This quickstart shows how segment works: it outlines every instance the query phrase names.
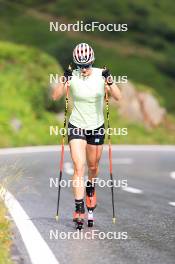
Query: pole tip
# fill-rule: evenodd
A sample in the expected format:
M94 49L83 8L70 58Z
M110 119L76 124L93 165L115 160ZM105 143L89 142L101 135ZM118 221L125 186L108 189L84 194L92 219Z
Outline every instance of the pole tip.
M116 223L116 218L112 218L113 225L114 224Z
M56 217L55 216L57 223L59 219L59 216L57 214Z

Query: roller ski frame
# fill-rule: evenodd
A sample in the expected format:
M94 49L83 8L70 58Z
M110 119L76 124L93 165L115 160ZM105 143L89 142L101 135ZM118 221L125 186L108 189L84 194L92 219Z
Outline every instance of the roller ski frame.
M74 214L73 221L75 223L75 227L77 231L78 230L81 231L84 227L84 220L85 214L75 212Z
M94 190L93 196L88 196L87 192L86 195L86 205L88 212L88 222L87 220L88 227L93 227L94 223L94 221L93 212L97 205L96 204L96 191Z
M88 227L93 227L94 223L93 210L92 209L88 209L88 223L87 221Z

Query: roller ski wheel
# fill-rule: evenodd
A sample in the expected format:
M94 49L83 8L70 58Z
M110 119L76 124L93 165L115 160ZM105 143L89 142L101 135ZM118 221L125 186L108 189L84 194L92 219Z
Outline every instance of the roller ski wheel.
M94 223L93 212L92 210L88 210L88 227L93 227Z
M75 222L75 226L76 230L82 231L81 230L83 229L84 221L78 220Z
M80 213L74 212L73 221L75 224L75 226L76 230L80 230L81 231L83 229L84 223L85 214L84 213Z
M88 220L88 227L93 227L94 223L94 221L92 220Z
M87 183L86 192L86 205L88 212L88 223L87 221L88 227L93 227L94 223L93 212L97 205L97 203L96 192L95 187L92 186L90 182Z

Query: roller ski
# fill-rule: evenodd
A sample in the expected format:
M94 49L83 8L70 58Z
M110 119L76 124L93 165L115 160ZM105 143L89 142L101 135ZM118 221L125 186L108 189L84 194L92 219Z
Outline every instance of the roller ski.
M82 200L76 200L75 207L76 207L75 211L73 215L73 222L75 223L75 227L76 229L81 231L83 228L85 216L84 201Z
M97 205L96 204L96 195L95 186L92 186L92 183L88 181L86 189L86 205L88 212L88 227L93 227L94 223L94 221L93 212Z

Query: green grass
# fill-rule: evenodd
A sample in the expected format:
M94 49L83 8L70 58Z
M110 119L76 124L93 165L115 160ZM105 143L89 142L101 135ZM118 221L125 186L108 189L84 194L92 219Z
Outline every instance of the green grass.
M55 143L54 139L49 134L49 126L55 121L59 124L54 115L50 110L54 111L61 106L63 100L56 105L48 99L49 73L54 72L61 73L61 69L54 59L36 49L30 47L20 46L5 42L0 43L0 63L1 67L0 86L0 96L1 100L0 107L0 131L1 135L0 142L0 146L16 146L29 145L48 144ZM14 131L14 130L10 124L14 118L19 119L22 126L19 132Z
M136 123L134 123L122 118L118 115L117 108L113 106L110 106L110 124L112 128L127 128L128 135L114 135L111 137L113 145L114 144L173 144L175 143L174 130L170 130L166 128L163 126L161 126L155 129L145 129L144 125ZM106 135L105 141L106 145L108 142L107 137ZM175 119L171 120L171 121L175 123ZM107 121L105 121L106 125L107 127ZM170 119L168 116L168 120ZM119 130L117 130L118 132L119 134Z
M0 263L3 264L12 264L12 263L10 259L10 250L11 240L10 225L8 221L5 217L6 213L6 208L5 210L4 206L2 202L0 202Z
M174 17L174 12L175 4L170 0L165 1L163 0L158 1L150 0L148 5L146 0L121 1L111 0L107 2L104 0L100 1L100 5L97 1L83 2L80 0L73 2L69 0L41 1L28 1L17 0L13 1L7 1L9 2L18 3L24 7L31 7L37 10L43 11L53 15L62 21L62 17L71 23L81 19L85 22L98 21L102 23L127 23L129 30L127 34L111 32L103 32L95 31L93 35L100 35L101 37L116 40L120 42L121 39L127 39L131 42L138 43L144 46L148 46L154 49L159 49L164 52L166 49L173 52L173 41L175 40Z
M72 1L66 6L61 0L60 7L56 9L57 1L53 2L41 1L37 2L29 1L18 5L14 4L21 1L4 1L0 0L1 5L0 14L0 40L7 42L0 44L0 64L1 68L0 85L0 94L1 98L0 109L0 133L4 136L0 138L0 146L16 146L60 143L60 137L49 137L49 125L62 125L55 119L55 111L63 110L63 98L60 102L54 103L48 100L47 90L48 82L48 74L61 72L61 68L58 63L59 62L64 69L72 60L72 48L79 42L87 42L93 46L95 50L96 58L95 66L100 67L106 64L111 70L114 75L127 75L129 80L133 81L138 89L151 91L158 99L161 105L167 108L169 121L174 124L175 103L174 98L175 94L174 75L173 69L174 61L172 41L170 37L165 36L164 31L160 32L158 25L164 24L169 29L165 32L171 36L173 30L170 25L173 20L171 12L168 15L165 11L164 16L160 15L163 10L169 10L169 3L165 4L161 1L158 7L151 8L143 2L134 1L131 9L127 0L128 8L125 3L118 2L119 8L115 8L115 13L112 7L115 3L106 5L103 0L99 8L99 12L97 12L97 7L91 8L98 3L94 2L89 4L92 16L96 20L100 19L104 12L103 21L120 21L115 19L117 10L121 10L117 17L126 22L125 17L131 21L139 19L138 25L132 26L131 30L125 35L99 35L97 32L92 35L81 33L71 33L49 32L49 23L50 17L42 12L46 12L50 15L63 15L69 23L74 20L75 12L72 8ZM123 120L116 114L116 110L112 106L111 111L111 125L128 127L128 136L113 137L111 142L124 144L175 143L173 132L162 126L149 132L143 125L131 123L127 120ZM85 22L90 9L83 3L77 2L73 4L77 7L76 11ZM22 121L22 127L19 133L14 132L9 124L13 117L18 118ZM80 12L80 5L85 5L88 13ZM140 12L149 14L146 20L138 14ZM27 2L32 9L26 8ZM157 47L162 43L163 47ZM136 17L133 16L137 13Z
M59 8L55 8L58 1L49 3L45 2L45 5L41 5L41 1L39 1L39 5L35 4L37 8L30 10L21 6L17 6L12 3L8 5L4 3L0 13L0 21L1 39L33 46L43 50L53 56L65 67L72 61L72 49L77 43L84 41L89 43L94 47L96 54L96 66L109 65L114 75L127 75L129 79L153 87L159 93L162 98L162 102L169 112L175 114L175 106L174 99L175 90L173 70L174 68L174 52L173 43L160 32L156 33L155 25L160 25L161 30L162 18L167 27L171 28L171 23L173 19L171 15L171 9L168 14L164 13L163 19L160 15L163 7L167 11L170 4L165 4L161 1L158 7L154 6L152 1L153 8L148 7L144 2L134 1L133 8L126 4L116 3L112 1L107 7L103 1L98 7L100 10L104 10L105 16L100 20L111 21L114 17L109 18L109 14L113 14L112 7L119 6L114 10L120 10L120 16L126 21L124 18L130 17L130 22L134 14L143 9L150 9L149 21L142 21L144 17L139 17L139 25L150 22L142 29L131 29L127 32L125 37L120 37L117 33L111 40L110 36L106 36L95 34L94 36L84 33L80 34L74 33L72 34L60 32L49 32L49 24L50 18L37 12L37 10L43 10L58 15L62 15L67 18L71 22L74 16L74 11L78 12L82 4L79 1L74 4L75 8L70 9L73 3L67 0L65 4L59 2ZM83 17L85 22L88 12L94 13L94 17L98 20L98 12L95 11L97 7L92 7L98 3L89 3L86 7L87 15L83 9L80 18ZM160 38L162 44L164 41L166 44L164 49L152 47L152 43L155 37ZM140 34L147 36L150 43L142 43L137 39ZM33 2L29 2L31 7ZM53 5L53 10L50 9ZM116 18L114 21L117 22Z

